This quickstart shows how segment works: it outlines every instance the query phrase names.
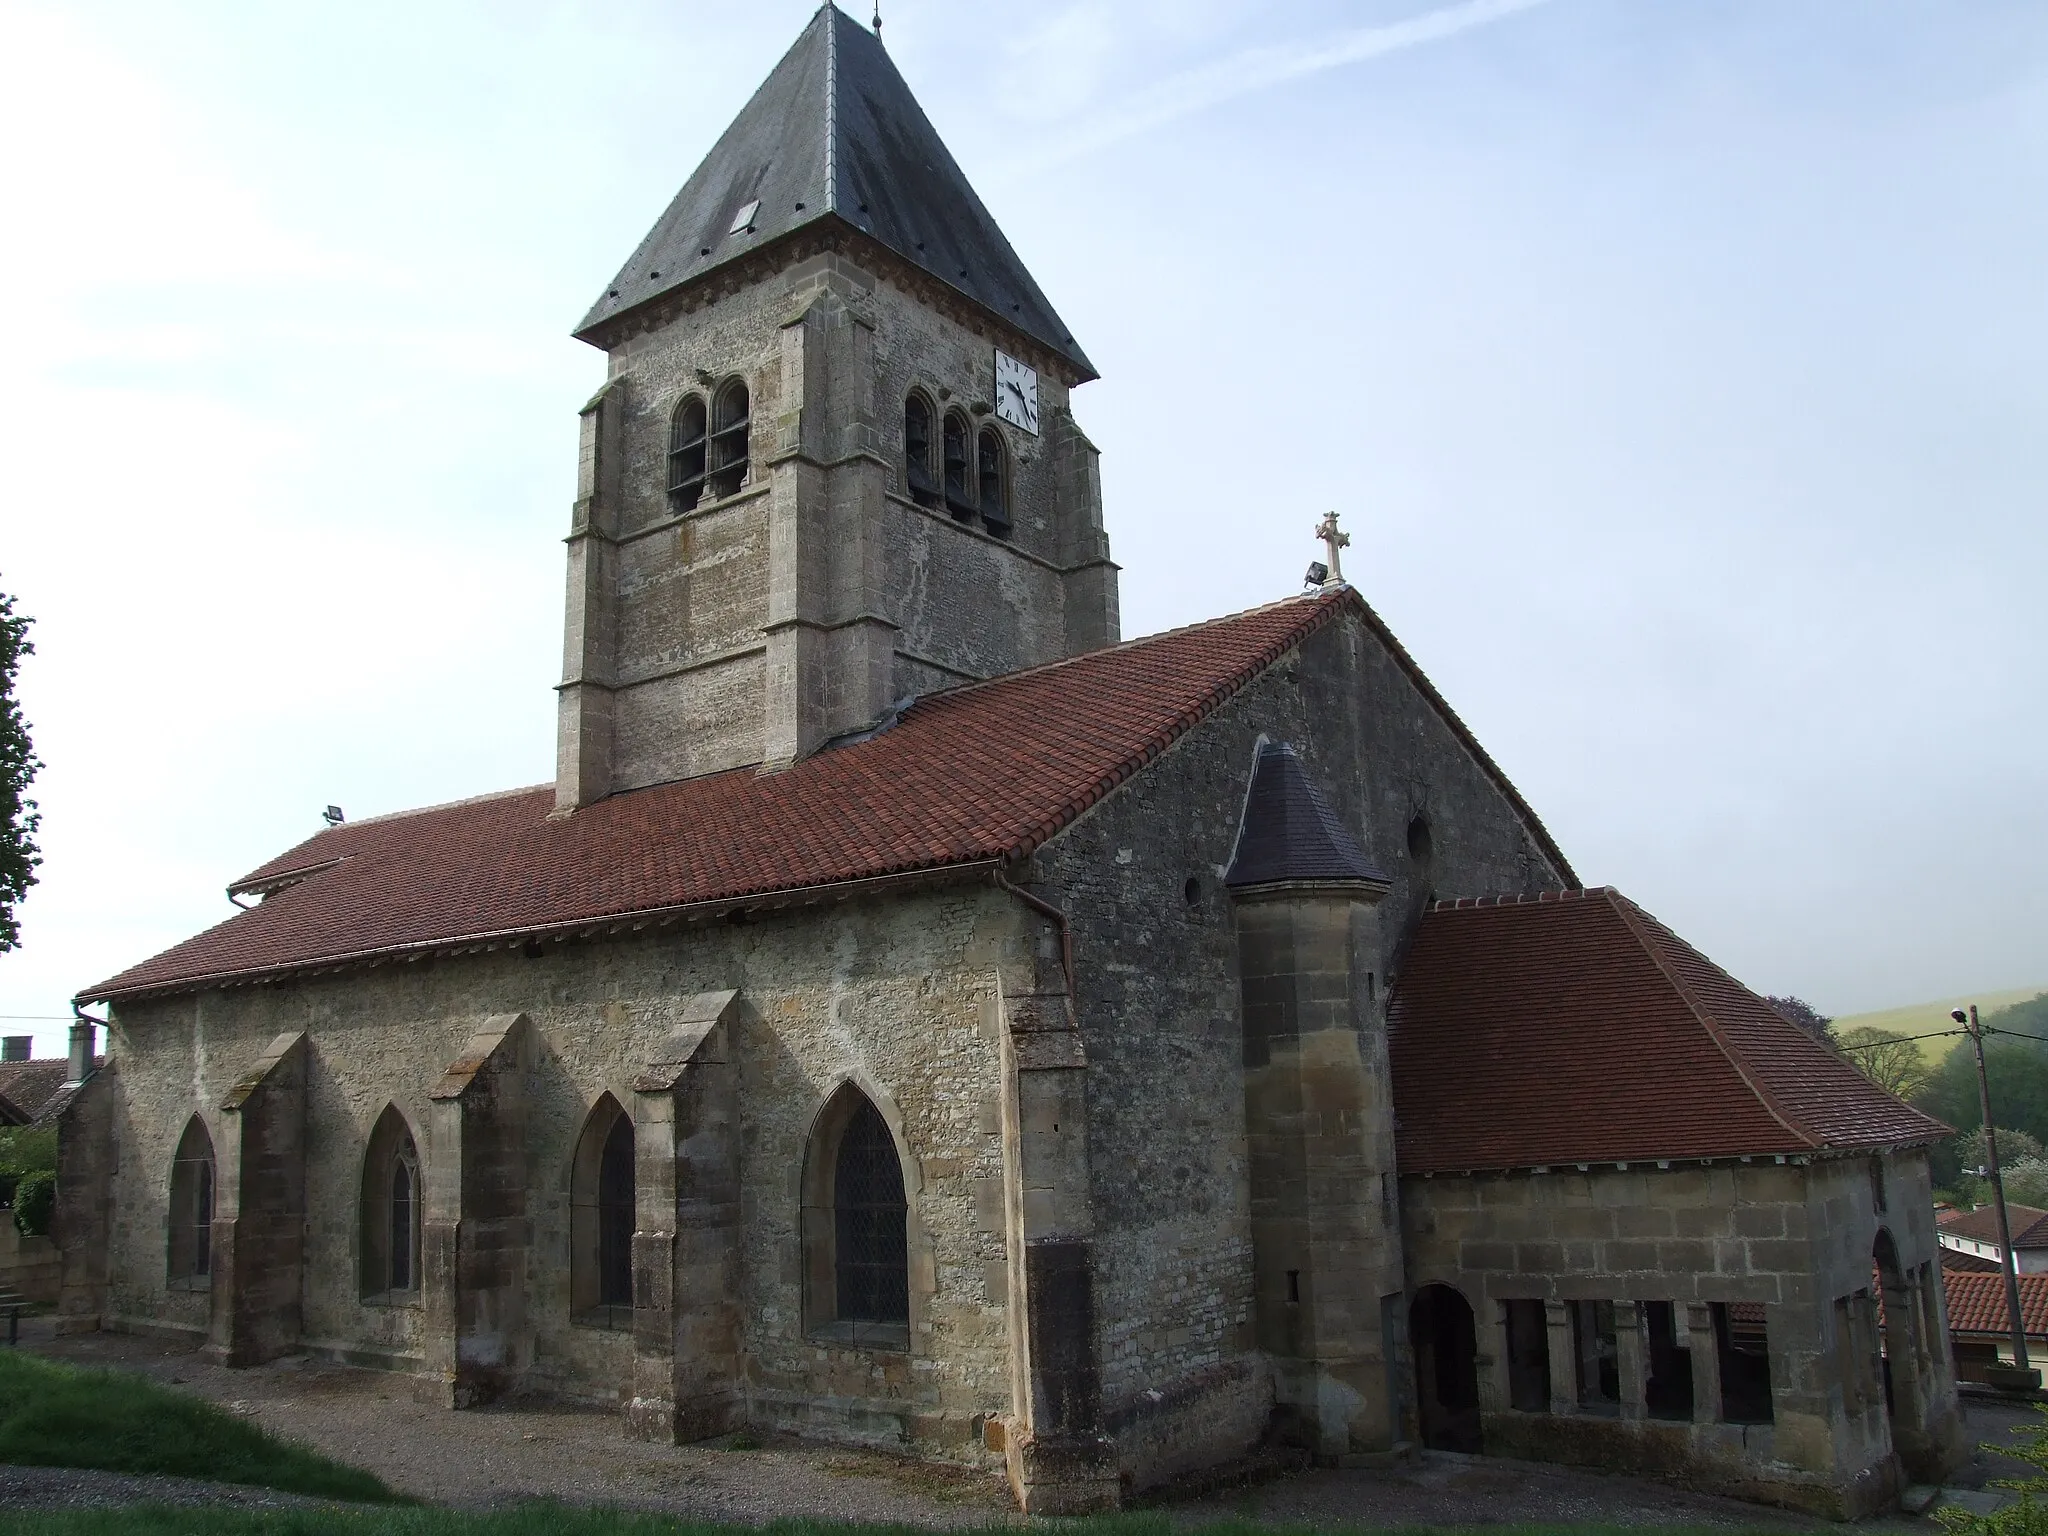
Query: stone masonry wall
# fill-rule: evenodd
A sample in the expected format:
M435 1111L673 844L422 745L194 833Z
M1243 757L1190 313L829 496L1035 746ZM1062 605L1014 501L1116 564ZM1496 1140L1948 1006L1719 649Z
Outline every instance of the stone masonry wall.
M1345 614L1326 626L1045 848L1033 861L1038 893L1068 910L1081 985L1080 1016L1089 1056L1089 1147L1096 1214L1097 1301L1105 1415L1124 1448L1126 1472L1141 1483L1174 1470L1163 1458L1212 1459L1239 1449L1262 1428L1272 1398L1264 1363L1253 1357L1252 1279L1235 925L1221 878L1229 863L1259 735L1290 741L1348 829L1395 882L1382 907L1387 953L1376 960L1378 990L1423 894L1527 893L1563 883L1507 801L1357 617ZM1411 816L1425 806L1436 831L1428 868L1410 861L1405 832ZM1164 1413L1180 1416L1172 1431L1154 1423Z
M1033 968L1014 901L983 885L734 923L669 928L628 941L547 946L536 958L514 950L129 1005L116 1011L110 1046L118 1121L107 1313L112 1326L205 1328L207 1296L166 1292L164 1235L170 1154L192 1112L218 1128L221 1098L269 1041L288 1030L307 1034L306 1132L308 1201L304 1342L321 1355L418 1374L430 1355L419 1307L366 1305L359 1297L359 1198L369 1133L388 1103L407 1118L429 1183L437 1154L427 1095L484 1019L519 1013L530 1019L535 1043L524 1089L530 1234L525 1284L526 1388L615 1404L632 1389L632 1336L570 1322L569 1168L587 1114L606 1092L632 1113L634 1076L668 1037L682 999L709 990L738 987L745 1395L753 1421L866 1441L912 1440L928 1452L980 1458L980 1420L1011 1409L1001 1205L980 1192L1002 1176L997 996L1007 966L1027 985ZM873 1096L910 1154L912 1330L909 1353L846 1347L804 1337L798 1188L807 1134L823 1102L848 1078Z
M1899 1413L1944 1445L1931 1459L1940 1464L1959 1443L1953 1378L1948 1368L1924 1153L1885 1159L1891 1210L1881 1219L1873 1203L1872 1158L1837 1158L1809 1164L1765 1160L1660 1168L1646 1165L1492 1175L1407 1177L1401 1181L1404 1238L1412 1287L1450 1286L1473 1312L1484 1448L1490 1453L1583 1463L1654 1475L1845 1519L1883 1507L1897 1493L1898 1477L1876 1363L1872 1286L1872 1250L1881 1224L1893 1233L1906 1271L1920 1289L1896 1313L1916 1338L1893 1352ZM1768 1337L1773 1423L1723 1423L1712 1303L1761 1305ZM1670 1301L1691 1354L1695 1398L1690 1422L1650 1418L1644 1404L1645 1342L1642 1303ZM1620 1404L1605 1412L1581 1408L1566 1302L1615 1302ZM1505 1303L1523 1298L1546 1303L1551 1407L1539 1413L1511 1407Z

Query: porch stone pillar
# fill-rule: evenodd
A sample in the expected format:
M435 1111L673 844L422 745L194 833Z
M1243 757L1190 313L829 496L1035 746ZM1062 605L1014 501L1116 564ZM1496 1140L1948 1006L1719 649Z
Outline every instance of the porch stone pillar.
M1647 1355L1641 1306L1635 1301L1619 1300L1614 1303L1620 1412L1621 1419L1639 1421L1646 1417Z
M1685 1305L1687 1334L1692 1356L1694 1395L1694 1423L1699 1424L1719 1423L1723 1417L1718 1345L1710 1303L1692 1302Z
M1577 1364L1569 1306L1566 1302L1553 1300L1545 1302L1551 1400L1550 1413L1558 1415L1573 1414L1579 1411L1577 1396Z

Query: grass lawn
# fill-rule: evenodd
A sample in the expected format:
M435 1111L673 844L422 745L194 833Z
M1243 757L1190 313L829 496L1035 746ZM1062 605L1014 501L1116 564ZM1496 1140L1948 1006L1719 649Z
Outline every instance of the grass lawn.
M74 1368L17 1351L0 1349L0 1463L98 1469L131 1474L163 1474L259 1486L322 1497L367 1502L391 1502L398 1498L376 1477L285 1441L197 1397L173 1391L134 1374ZM55 1513L4 1517L0 1530L57 1529ZM170 1530L166 1525L137 1525L136 1531ZM186 1513L182 1532L194 1529L193 1515ZM286 1529L251 1525L250 1530Z
M207 1536L732 1536L744 1528L674 1521L657 1516L534 1504L500 1512L477 1514L419 1508L363 1511L317 1510L267 1512L150 1508L98 1511L0 1513L0 1536L191 1536L203 1532ZM1117 1515L1051 1522L1053 1528L1085 1536L1175 1536L1175 1528L1164 1515ZM924 1527L785 1521L757 1529L765 1536L949 1536ZM1597 1525L1555 1526L1502 1524L1463 1529L1475 1536L1641 1536L1638 1529ZM1328 1529L1227 1522L1199 1526L1200 1536L1334 1536ZM1761 1524L1748 1533L1727 1528L1658 1527L1657 1536L1756 1536L1778 1529ZM1376 1528L1370 1536L1449 1536L1460 1528ZM983 1533L1008 1527L985 1525L957 1527L957 1533Z

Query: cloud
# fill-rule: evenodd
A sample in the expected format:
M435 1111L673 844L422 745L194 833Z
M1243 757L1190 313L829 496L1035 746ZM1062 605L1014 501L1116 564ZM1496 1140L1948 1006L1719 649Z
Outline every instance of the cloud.
M1464 0L1393 24L1349 29L1313 42L1256 47L1170 77L1133 94L1114 109L1085 122L1036 153L1013 162L1013 169L1041 171L1227 102L1290 81L1460 35L1546 3L1550 0Z

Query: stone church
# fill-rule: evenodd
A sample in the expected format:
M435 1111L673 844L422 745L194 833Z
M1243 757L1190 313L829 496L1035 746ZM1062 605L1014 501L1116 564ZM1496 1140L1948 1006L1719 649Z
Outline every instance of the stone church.
M1609 1466L1837 1515L1869 1511L1954 1462L1963 1441L1938 1274L1926 1147L1946 1129L1880 1092L1625 896L1583 885L1543 824L1362 596L1335 570L1305 593L1169 633L1123 642L1094 447L1069 405L1094 368L967 183L873 33L825 5L581 321L609 374L581 415L554 782L329 828L234 882L229 920L78 994L106 1008L106 1059L61 1104L62 1325L187 1337L230 1366L297 1354L410 1376L453 1408L529 1393L614 1406L624 1433L680 1440L775 1429L1004 1471L1027 1510L1087 1511L1275 1440L1347 1466L1436 1447Z

